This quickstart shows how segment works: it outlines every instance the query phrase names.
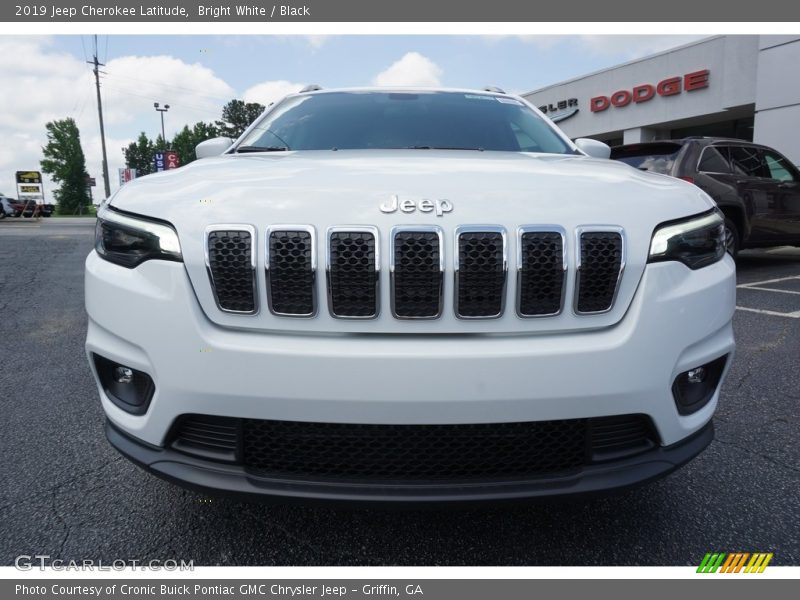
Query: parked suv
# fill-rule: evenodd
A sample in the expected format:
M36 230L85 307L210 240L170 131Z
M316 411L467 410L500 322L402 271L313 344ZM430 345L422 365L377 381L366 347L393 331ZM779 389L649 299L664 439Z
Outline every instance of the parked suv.
M641 169L674 176L693 183L711 196L725 215L726 241L729 252L735 256L740 249L784 245L800 245L800 172L788 159L772 148L739 140L714 138L688 138L679 140L625 145L612 148L611 158Z
M86 260L87 356L107 418L106 437L120 452L158 476L204 491L325 500L387 502L516 499L626 488L664 476L701 452L713 438L712 418L734 349L735 265L725 251L723 218L711 199L697 186L607 160L609 147L592 140L571 141L524 99L495 90L366 89L298 92L273 105L237 142L220 138L198 145L197 160L179 169L140 178L125 185L99 209L95 247Z

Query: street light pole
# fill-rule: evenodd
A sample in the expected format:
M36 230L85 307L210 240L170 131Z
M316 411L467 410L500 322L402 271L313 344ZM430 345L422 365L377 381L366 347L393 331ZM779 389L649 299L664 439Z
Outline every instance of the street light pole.
M164 113L168 111L170 107L168 104L165 104L163 108L161 108L159 103L155 101L154 106L155 110L159 112L161 117L162 141L164 145L163 151L166 150L165 126L164 123Z

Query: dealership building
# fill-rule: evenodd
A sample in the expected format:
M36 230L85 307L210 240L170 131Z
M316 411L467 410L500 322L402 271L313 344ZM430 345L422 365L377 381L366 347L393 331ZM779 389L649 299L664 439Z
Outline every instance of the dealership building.
M800 67L800 36L768 35L727 35L712 37L524 94L525 98L545 112L572 138L589 137L614 145L695 136L719 136L739 138L774 147L800 166L800 78L796 75Z

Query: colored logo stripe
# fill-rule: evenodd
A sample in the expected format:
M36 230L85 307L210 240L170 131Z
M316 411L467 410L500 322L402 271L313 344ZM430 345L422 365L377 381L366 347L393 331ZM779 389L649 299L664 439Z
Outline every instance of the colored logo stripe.
M724 553L707 553L701 563L697 570L698 573L715 573L727 555Z
M745 573L763 573L769 563L773 557L773 553L706 553L696 572L701 573L715 573L719 570L720 573L738 573L743 571Z
M746 573L763 573L766 567L773 557L772 553L761 553L757 554L754 554L744 571Z

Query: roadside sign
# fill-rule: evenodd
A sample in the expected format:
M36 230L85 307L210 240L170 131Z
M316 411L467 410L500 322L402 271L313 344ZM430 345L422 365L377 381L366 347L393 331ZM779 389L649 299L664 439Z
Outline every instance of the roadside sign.
M44 201L44 196L41 173L38 171L16 171L17 192L18 198L22 201L32 200L39 201Z
M24 183L41 184L41 173L37 171L16 171L16 179L17 183Z
M157 172L178 168L180 166L177 152L172 150L168 151L155 153L153 160L154 170Z
M96 186L96 180L94 177L86 176L85 180L87 186L94 187Z
M137 170L129 168L118 168L119 178L120 187L121 186L130 181L136 178L137 174Z

